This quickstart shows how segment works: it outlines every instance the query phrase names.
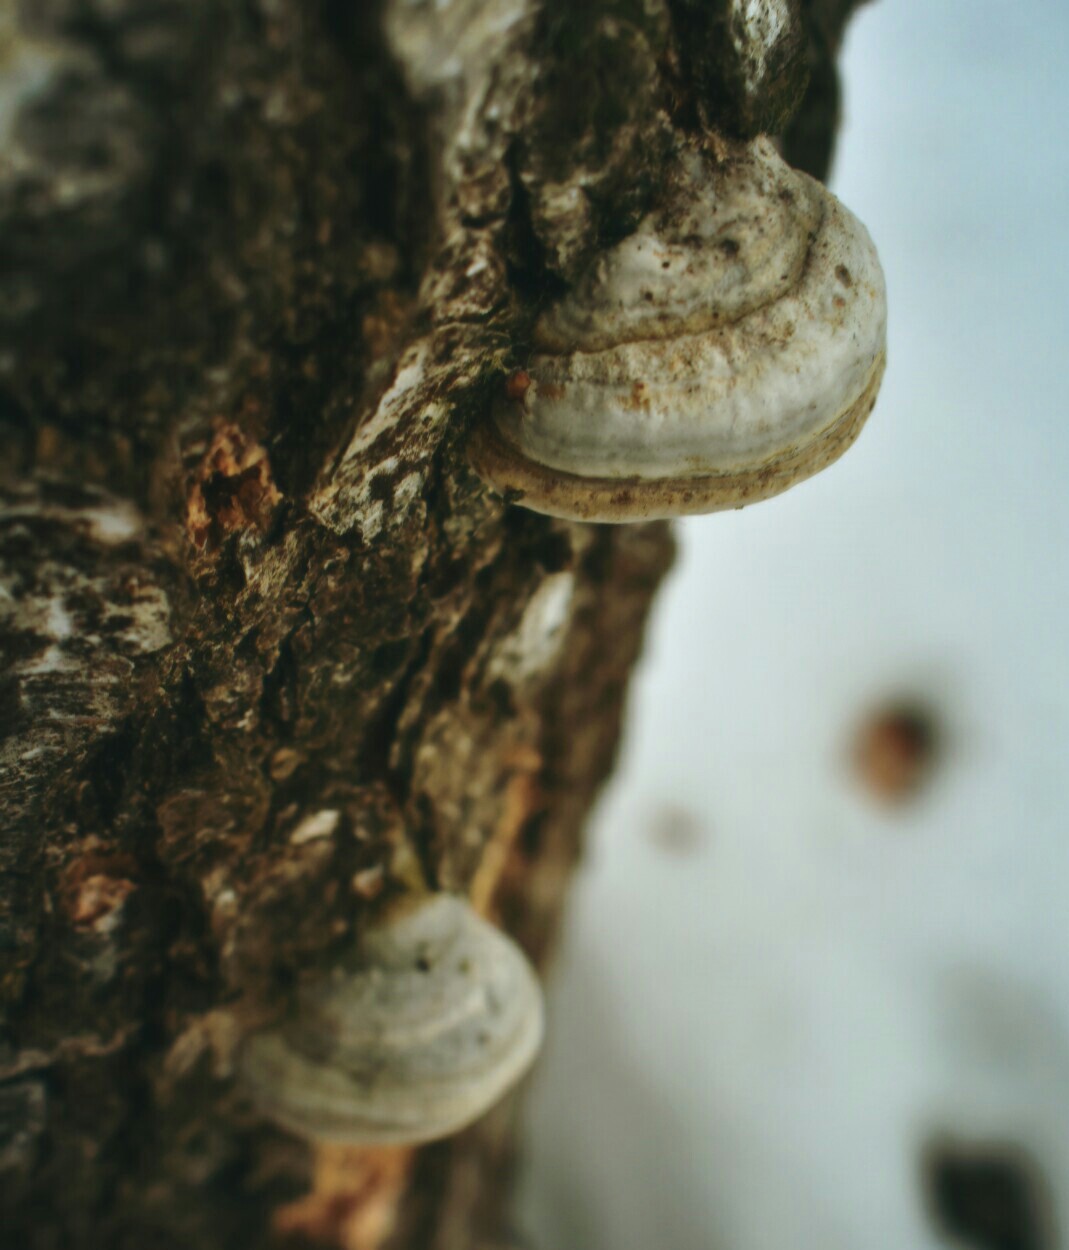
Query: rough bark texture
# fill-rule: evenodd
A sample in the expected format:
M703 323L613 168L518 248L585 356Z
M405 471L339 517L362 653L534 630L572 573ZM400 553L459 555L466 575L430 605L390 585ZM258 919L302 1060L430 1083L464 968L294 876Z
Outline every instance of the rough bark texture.
M504 505L465 466L463 433L514 366L539 299L560 290L605 242L630 230L656 191L658 166L678 129L701 124L676 47L678 7L658 0L423 4L394 0L0 0L0 1192L4 1245L68 1250L289 1245L480 1247L498 1243L513 1111L506 1105L461 1137L416 1153L317 1151L263 1123L234 1087L234 1049L248 1029L285 1011L296 985L353 937L370 902L395 888L390 868L408 848L437 887L473 893L539 960L545 956L586 811L612 764L625 692L651 598L672 557L667 528L565 525ZM833 55L852 0L809 0L812 86L787 134L787 154L818 174L827 163L836 113ZM478 23L507 11L508 21L487 34Z

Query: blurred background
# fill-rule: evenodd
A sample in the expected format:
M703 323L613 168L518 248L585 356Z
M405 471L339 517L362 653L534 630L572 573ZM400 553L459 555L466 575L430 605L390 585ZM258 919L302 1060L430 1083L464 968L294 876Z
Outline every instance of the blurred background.
M1069 275L1069 8L1063 1L881 0L856 15L842 59L845 113L831 186L872 231L887 271L890 313L889 369L875 414L856 447L828 472L766 505L680 524L681 560L660 601L630 705L629 729L617 776L596 814L551 984L549 1045L531 1099L517 1223L538 1250L912 1250L949 1245L998 1250L1052 1250L1069 1245L1069 445L1065 395Z

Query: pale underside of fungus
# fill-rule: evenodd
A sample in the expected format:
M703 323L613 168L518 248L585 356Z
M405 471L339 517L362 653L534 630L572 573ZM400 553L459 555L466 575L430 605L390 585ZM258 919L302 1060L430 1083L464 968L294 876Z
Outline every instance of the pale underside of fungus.
M485 480L514 501L537 511L577 520L633 521L734 508L775 494L830 464L853 442L874 405L885 360L885 287L876 251L864 227L820 183L786 166L767 139L716 152L694 147L682 155L661 204L633 233L601 257L568 295L537 320L525 386L498 397L488 420L477 427L470 446L473 463Z
M457 897L433 894L389 916L364 934L354 961L303 991L294 1019L252 1037L244 1049L241 1068L244 1084L263 1113L284 1127L310 1140L366 1145L419 1143L451 1134L482 1115L527 1071L539 1048L543 1029L542 996L537 978L519 948Z

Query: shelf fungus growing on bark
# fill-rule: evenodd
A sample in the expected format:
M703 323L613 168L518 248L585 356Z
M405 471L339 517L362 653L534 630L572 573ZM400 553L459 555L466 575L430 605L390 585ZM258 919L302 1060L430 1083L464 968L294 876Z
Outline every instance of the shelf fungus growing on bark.
M240 1061L244 1085L265 1115L307 1139L358 1145L412 1144L444 1137L468 1125L491 1107L527 1070L541 1045L543 1013L540 986L524 955L506 936L476 914L466 901L447 895L430 895L393 911L365 933L352 960L303 992L295 1018L250 1038Z
M524 369L528 385L503 389L469 443L472 462L484 480L515 502L542 513L578 520L624 522L715 511L769 498L833 462L853 441L873 407L884 367L886 314L883 275L868 232L820 183L786 166L767 139L746 145L684 151L660 204L633 233L599 258L569 294L539 317L534 330L534 351Z

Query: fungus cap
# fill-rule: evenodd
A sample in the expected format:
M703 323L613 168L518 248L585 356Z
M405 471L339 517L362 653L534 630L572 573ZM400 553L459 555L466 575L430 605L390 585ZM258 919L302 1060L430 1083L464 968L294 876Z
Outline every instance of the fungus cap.
M361 1145L412 1144L450 1135L482 1115L525 1073L539 1049L543 1028L542 996L537 978L519 948L457 897L433 894L367 930L352 965L338 969L302 993L297 1014L291 1021L253 1036L244 1049L241 1066L243 1082L262 1111L277 1123L308 1139Z
M517 399L501 393L470 441L470 456L480 476L515 502L541 512L578 520L633 521L734 508L778 493L829 464L853 442L874 405L885 362L886 292L876 250L863 226L821 184L784 164L769 141L761 139L717 159L699 149L686 152L658 210L599 260L564 299L541 316L534 330L535 352L525 367L531 383Z

